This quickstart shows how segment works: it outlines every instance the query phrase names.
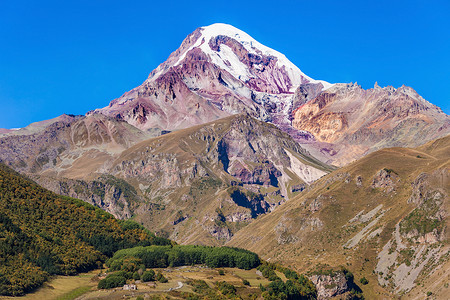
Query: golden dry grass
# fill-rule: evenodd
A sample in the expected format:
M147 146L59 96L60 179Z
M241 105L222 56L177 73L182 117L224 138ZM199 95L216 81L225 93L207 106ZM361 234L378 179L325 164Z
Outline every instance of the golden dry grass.
M37 300L46 300L59 299L63 296L70 296L70 293L76 290L81 291L80 287L81 288L92 289L98 284L91 279L98 274L99 270L95 270L88 273L83 273L76 276L56 276L52 279L47 282L40 288L34 292L21 297L8 297L0 296L0 299L17 300L26 300L30 299ZM67 299L72 299L70 298L64 298Z
M398 148L383 149L367 156L322 178L314 184L312 189L301 193L271 213L261 217L237 233L227 245L246 248L259 254L262 258L291 267L302 273L315 268L318 263L327 264L331 266L344 266L354 273L356 283L362 276L370 280L368 285L361 286L367 299L387 298L392 297L377 284L377 277L372 273L377 261L376 256L390 238L395 225L415 208L414 204L407 202L412 192L412 182L423 172L430 173L443 168L450 170L450 136L430 143L416 149ZM380 228L382 233L370 240L363 240L355 247L347 250L342 246L368 224L349 225L348 221L361 211L368 212L381 204L386 211L375 228ZM395 191L388 193L380 189L371 187L372 180L378 171L385 168L393 170L398 174ZM319 211L312 211L309 206L320 195L324 196ZM444 180L432 184L450 193L450 184ZM294 242L283 242L278 238L284 229L286 235L290 235L295 238ZM308 222L313 219L319 219L322 225L313 228ZM338 179L338 174L349 174L351 180ZM355 179L361 175L363 187L357 187Z

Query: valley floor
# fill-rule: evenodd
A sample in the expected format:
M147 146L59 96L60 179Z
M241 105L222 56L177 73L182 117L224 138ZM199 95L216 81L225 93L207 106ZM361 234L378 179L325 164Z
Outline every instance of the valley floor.
M87 273L82 273L76 276L56 276L47 282L40 288L34 292L20 297L14 297L0 296L0 300L26 300L31 299L35 300L66 299L74 299L83 294L89 291L97 286L97 282L92 279L99 274L100 270L94 270Z
M101 290L97 289L100 270L95 270L88 273L83 273L76 276L57 276L49 281L42 287L34 292L22 297L8 297L0 296L1 300L35 299L50 300L56 299L61 300L77 299L81 300L94 299L134 299L139 296L144 297L159 295L160 296L173 297L177 299L183 298L183 293L193 293L193 288L189 283L193 280L202 280L206 282L210 288L214 288L216 282L224 281L235 286L237 290L237 294L245 299L252 294L260 296L261 292L259 288L260 284L266 285L270 282L260 274L256 269L246 270L234 268L220 268L224 271L224 275L219 275L219 270L201 266L187 266L185 267L158 269L153 269L156 271L161 271L168 280L167 283L154 282L136 283L137 290L125 290L121 287L108 290ZM285 276L277 271L278 276L284 280L286 280ZM244 285L242 280L247 280L251 285Z

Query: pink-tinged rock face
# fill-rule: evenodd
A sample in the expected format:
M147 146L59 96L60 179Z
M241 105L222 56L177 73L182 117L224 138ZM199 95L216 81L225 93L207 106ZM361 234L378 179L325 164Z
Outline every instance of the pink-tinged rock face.
M243 45L233 38L227 36L219 35L210 39L208 44L211 50L220 53L223 46L224 45L230 48L232 52L238 59L248 70L251 75L252 76L243 82L251 89L258 92L263 92L272 94L289 93L293 86L290 78L284 66L277 66L278 57L263 55L260 50L259 53L250 53ZM231 64L227 59L223 61L231 66Z
M280 111L287 112L292 106L292 94L301 83L316 82L305 75L283 55L260 44L245 33L229 25L216 24L211 26L200 28L188 35L179 48L171 54L167 60L156 68L142 85L126 93L119 98L112 101L109 106L96 112L120 118L141 129L158 128L164 130L175 130L201 124L234 114L245 112L265 120L274 120L275 123L286 122L290 123L288 114L279 115Z

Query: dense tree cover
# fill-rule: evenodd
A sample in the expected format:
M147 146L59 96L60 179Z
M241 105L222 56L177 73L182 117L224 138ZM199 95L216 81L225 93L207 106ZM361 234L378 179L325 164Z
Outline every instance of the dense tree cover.
M313 283L307 277L292 270L281 266L265 262L259 266L258 269L263 275L271 281L271 283L265 287L261 287L263 294L262 293L263 298L272 300L279 299L291 300L298 299L317 299L317 292ZM275 270L283 273L288 280L284 282L276 275Z
M57 195L45 189L0 163L0 295L21 295L41 285L52 274L70 275L95 268L108 257L118 250L134 246L163 245L171 244L169 240L157 237L141 226L131 221L120 221L102 210L80 200Z
M158 246L138 247L117 251L112 258L107 261L107 266L113 271L118 270L122 270L129 264L130 260L137 259L136 264L142 263L146 268L160 268L199 264L204 264L211 268L226 267L235 267L248 270L256 267L260 265L260 258L254 253L244 249L225 247L212 247L184 245Z

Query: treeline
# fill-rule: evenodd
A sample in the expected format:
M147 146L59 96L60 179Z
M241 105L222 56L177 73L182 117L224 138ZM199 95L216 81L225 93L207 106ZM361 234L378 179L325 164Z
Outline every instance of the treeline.
M267 286L261 286L262 295L265 300L278 300L313 299L317 299L317 291L313 282L303 275L296 272L288 268L265 262L258 267L258 269L263 275L263 276L271 281ZM284 274L287 279L285 283L276 273L275 270L276 270Z
M115 253L113 257L106 262L111 271L129 269L129 264L132 263L137 265L141 264L148 268L160 268L182 266L187 265L204 264L211 268L226 267L234 267L248 270L256 267L261 264L260 260L257 254L240 248L220 247L194 246L188 245L176 245L172 246L158 246L138 247L121 250Z
M52 274L71 275L98 267L117 250L138 246L161 245L170 245L171 241L156 236L138 224L130 221L120 221L104 211L80 200L57 195L41 187L35 183L0 163L0 295L9 295L18 296L37 288Z

